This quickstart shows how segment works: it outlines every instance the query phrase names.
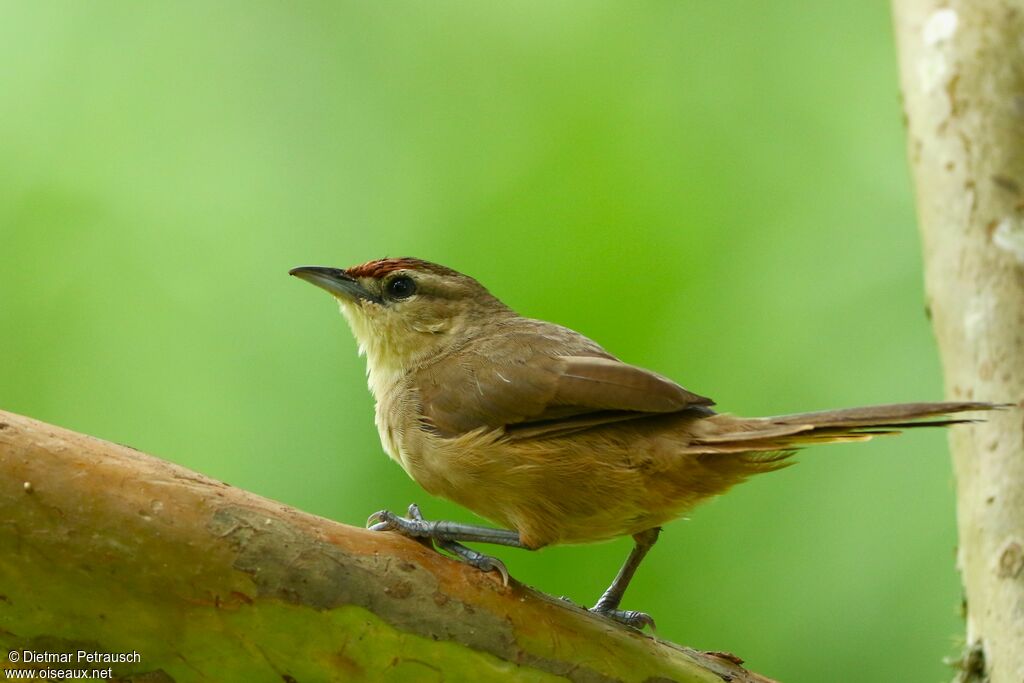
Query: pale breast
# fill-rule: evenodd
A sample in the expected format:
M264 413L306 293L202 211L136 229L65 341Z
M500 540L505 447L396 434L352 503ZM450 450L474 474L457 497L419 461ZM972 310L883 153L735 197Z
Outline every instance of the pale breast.
M375 420L382 446L391 458L398 462L410 477L430 493L444 495L448 483L443 455L434 447L435 443L424 430L420 417L419 397L407 377L376 393L377 397Z
M401 413L402 397L393 391L388 391L378 396L375 408L375 422L383 449L393 459L405 468L405 463L402 454L402 426Z

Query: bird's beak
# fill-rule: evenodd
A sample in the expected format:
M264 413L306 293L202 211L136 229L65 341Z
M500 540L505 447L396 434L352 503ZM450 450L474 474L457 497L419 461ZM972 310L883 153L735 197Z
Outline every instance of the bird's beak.
M290 269L289 274L295 276L327 291L336 297L343 298L351 301L368 300L377 303L381 302L380 298L370 292L354 278L347 274L345 270L331 267L311 266L301 266Z

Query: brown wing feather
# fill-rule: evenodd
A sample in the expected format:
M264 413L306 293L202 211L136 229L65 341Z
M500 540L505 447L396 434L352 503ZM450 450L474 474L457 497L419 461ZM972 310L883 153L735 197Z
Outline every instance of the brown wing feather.
M556 372L559 377L555 401L563 405L587 406L593 409L626 410L641 412L673 412L697 405L711 405L714 401L688 391L674 382L653 372L609 358L577 356L557 358Z
M572 431L640 415L680 411L690 407L712 405L712 401L689 391L659 374L621 362L588 338L560 326L521 318L512 329L503 329L419 370L416 379L425 420L442 435L452 436L483 427L502 428L516 425L535 436Z

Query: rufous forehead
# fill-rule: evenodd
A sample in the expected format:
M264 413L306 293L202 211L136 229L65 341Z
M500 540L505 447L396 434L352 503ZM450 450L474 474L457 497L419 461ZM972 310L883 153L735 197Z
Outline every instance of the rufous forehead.
M397 270L410 269L431 272L444 275L454 275L458 272L444 266L415 258L404 257L402 258L387 258L371 261L346 269L346 273L353 277L360 278L367 277L377 279Z

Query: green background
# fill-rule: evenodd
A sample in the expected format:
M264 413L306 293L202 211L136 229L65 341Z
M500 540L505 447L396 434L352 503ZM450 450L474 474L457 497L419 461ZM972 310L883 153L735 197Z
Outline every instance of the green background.
M385 255L424 257L473 274L518 311L578 328L621 357L671 376L733 413L760 414L941 397L941 379L923 303L920 259L904 148L893 42L886 2L646 2L4 3L0 8L0 407L133 446L320 515L358 525L375 509L419 502L428 516L473 520L472 514L424 494L380 451L361 358L330 297L285 273L299 263L346 266ZM811 449L795 467L751 481L667 527L627 596L625 607L653 611L662 637L702 649L734 651L755 670L788 681L945 681L961 630L951 475L943 434L915 432L896 439ZM630 546L622 540L604 545L501 552L515 577L544 591L591 603L608 583Z

